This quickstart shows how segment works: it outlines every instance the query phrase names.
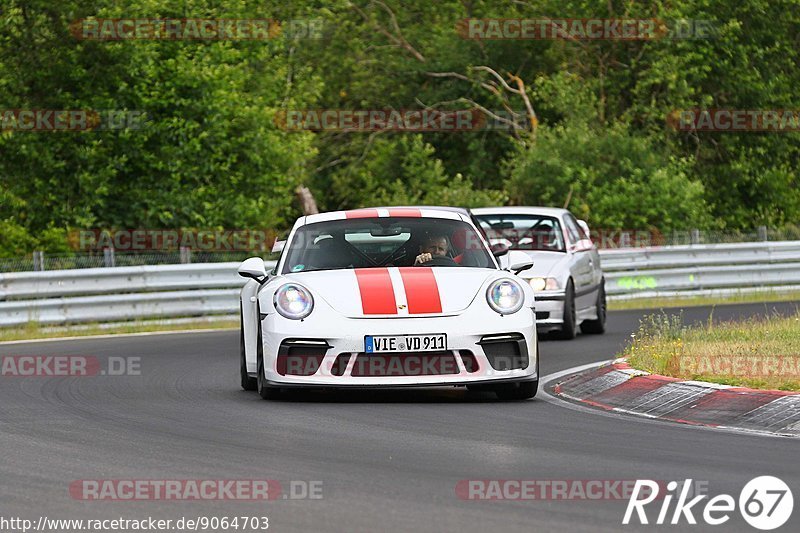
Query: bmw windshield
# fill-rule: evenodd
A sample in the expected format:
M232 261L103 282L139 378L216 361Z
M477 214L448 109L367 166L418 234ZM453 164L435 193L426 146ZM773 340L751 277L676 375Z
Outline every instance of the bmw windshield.
M511 249L531 251L555 251L562 252L566 251L561 225L558 219L554 217L539 215L514 215L501 214L497 215L476 215L492 244L498 242L508 245Z

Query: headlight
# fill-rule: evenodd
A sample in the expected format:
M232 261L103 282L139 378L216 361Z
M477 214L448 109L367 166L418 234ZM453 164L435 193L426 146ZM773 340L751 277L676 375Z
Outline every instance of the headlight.
M559 290L558 280L554 278L548 278L537 277L529 279L530 285L534 291L550 290Z
M295 284L287 284L280 287L275 293L273 300L276 310L283 316L289 319L299 320L305 318L312 312L314 303L313 298L310 292L302 286Z
M515 313L521 308L524 302L524 294L520 285L514 281L509 279L501 279L492 283L487 290L487 300L491 308L503 315Z

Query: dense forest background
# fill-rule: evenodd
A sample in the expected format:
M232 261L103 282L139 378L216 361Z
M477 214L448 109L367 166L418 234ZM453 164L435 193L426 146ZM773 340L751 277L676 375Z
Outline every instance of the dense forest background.
M301 212L294 190L299 185L310 187L322 211L382 204L445 204L471 206L506 204L566 205L594 227L671 230L692 228L746 232L757 226L790 227L800 222L800 190L797 179L800 133L681 132L666 125L672 110L693 108L800 109L800 3L787 0L687 0L644 2L609 0L355 0L270 2L245 0L0 0L0 109L52 109L143 110L148 118L141 129L77 132L0 131L0 257L66 249L70 228L287 228ZM403 109L421 108L514 110L535 118L509 130L449 133L285 131L274 118L290 109ZM286 35L259 41L80 41L70 34L70 22L86 17L323 19L322 38ZM466 40L456 31L459 19L496 17L701 19L713 23L714 35L705 39L611 40Z

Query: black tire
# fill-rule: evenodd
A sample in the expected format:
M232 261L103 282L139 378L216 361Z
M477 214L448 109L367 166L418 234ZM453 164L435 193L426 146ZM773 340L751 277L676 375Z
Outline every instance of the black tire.
M257 376L256 380L257 384L257 390L262 399L267 400L276 400L280 398L281 394L281 389L267 385L264 373L263 348L261 324L260 320L258 324L257 347Z
M606 329L607 306L605 290L604 289L604 282L602 282L598 291L598 297L596 302L598 318L595 320L586 320L581 325L581 331L585 334L603 334Z
M257 390L257 378L249 376L246 366L244 332L241 308L240 310L240 366L240 373L241 387L246 391L253 391Z
M530 381L505 385L496 389L495 392L498 398L503 401L517 401L532 398L538 393L538 379L535 381Z
M569 279L565 290L564 311L563 324L561 328L557 333L557 338L564 340L570 340L576 337L577 331L575 301L575 294L573 281Z

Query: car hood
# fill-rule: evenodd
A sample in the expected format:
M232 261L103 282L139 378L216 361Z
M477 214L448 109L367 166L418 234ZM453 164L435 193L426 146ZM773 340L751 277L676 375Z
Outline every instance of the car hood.
M459 314L467 308L482 289L489 278L500 277L501 271L490 269L458 267L390 267L386 268L348 269L286 274L280 278L285 282L296 282L308 288L315 299L322 299L337 312L350 318L413 316L442 316Z
M557 273L568 262L568 258L567 254L563 252L543 251L534 251L522 250L535 262L532 268L524 272L524 278L539 277L554 277L553 274Z

